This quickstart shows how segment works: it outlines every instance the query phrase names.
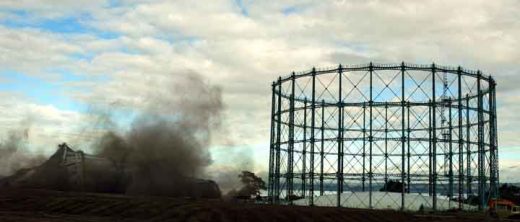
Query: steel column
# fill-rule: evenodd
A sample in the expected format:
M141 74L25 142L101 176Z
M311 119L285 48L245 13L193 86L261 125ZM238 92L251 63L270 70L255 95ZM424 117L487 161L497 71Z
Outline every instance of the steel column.
M384 167L385 174L384 179L385 187L388 181L388 105L385 105L385 151L384 155L385 161L385 169Z
M463 130L462 107L462 70L460 66L457 69L457 80L458 92L457 94L458 106L458 158L459 156L458 163L458 197L459 209L462 209L463 205L462 204L463 195L462 197L463 191L464 172L463 149L463 142L464 144L463 135Z
M291 78L291 94L290 98L289 117L289 132L288 149L287 172L286 176L287 188L287 199L289 200L289 204L293 205L293 195L294 197L293 190L293 177L294 179L293 173L294 163L293 165L294 159L294 109L295 103L294 105L295 95L295 74L293 71Z
M436 187L437 179L437 165L436 160L437 156L436 152L437 148L437 139L436 118L437 101L436 94L436 68L434 63L431 67L432 71L432 105L431 103L432 109L432 132L433 136L432 140L433 146L433 155L432 153L433 159L432 163L433 165L433 169L432 167L433 175L432 194L433 196L433 210L437 210L437 191Z
M448 137L449 142L448 146L449 150L448 152L449 162L449 170L448 174L449 178L449 193L448 195L449 199L453 198L454 188L453 167L453 158L452 133L453 129L452 124L452 110L451 105L452 101L450 97L448 100L448 128L449 132ZM450 208L451 206L451 202L449 202Z
M338 147L337 156L338 160L337 167L337 207L341 207L341 195L343 187L343 110L342 87L342 67L343 66L339 65L338 70L339 79L338 112L338 122L337 143Z
M362 191L365 192L365 188L366 174L365 176L366 168L366 106L367 105L363 104L363 130L362 128L363 136L363 144L362 163Z
M405 121L406 115L405 108L406 104L405 97L405 78L404 63L402 63L401 66L401 180L402 184L401 195L401 210L405 210L405 195L406 191L405 178L406 174L405 169L405 147L406 149L405 143L406 139L405 132Z
M273 184L274 176L274 159L275 147L274 149L275 143L275 114L276 116L275 109L275 90L276 84L274 81L272 84L272 95L271 112L271 116L270 137L270 146L269 163L268 194L269 200L272 204L274 201L273 188L274 182Z
M429 161L428 165L429 167L429 175L428 180L429 178L428 184L429 192L429 196L432 196L433 190L433 185L432 187L433 181L432 164L433 160L432 149L433 145L432 140L433 135L432 130L433 130L432 125L432 106L430 105L428 106L429 112L428 110L429 120L429 127L428 131L429 141L429 153L428 153ZM430 104L432 104L432 100L430 98L429 103Z
M321 157L320 164L320 196L323 196L324 194L324 147L325 149L324 142L325 141L324 134L324 130L325 130L324 126L325 120L324 116L325 102L323 99L321 102L321 140L320 159Z
M486 201L484 196L485 194L484 188L485 184L484 174L484 163L483 156L484 158L483 151L484 153L483 137L484 133L483 132L483 92L481 86L481 81L482 77L480 71L477 72L477 76L478 108L478 164L478 182L479 206L479 210L485 210Z
M407 193L410 193L411 176L411 167L410 160L411 156L410 151L410 135L411 131L410 126L410 104L411 103L407 102L407 134L406 138L407 144L407 177L406 175L407 181Z
M369 178L369 208L372 208L372 188L373 190L372 183L373 171L372 166L372 162L373 154L372 156L373 148L373 97L373 66L371 61L370 63L369 69L370 75L370 94L369 107L370 111L369 116L369 170L368 174Z
M489 99L490 107L489 105L490 113L490 146L490 173L491 175L490 182L492 194L491 197L494 198L498 198L499 196L498 190L499 186L498 174L499 170L498 161L498 148L497 124L496 101L496 83L491 76L489 79L489 86L490 90L489 95Z
M472 193L472 178L471 169L472 171L471 162L471 126L470 113L470 109L466 108L466 150L466 159L467 167L466 165L467 173L467 180L466 184L467 188L466 192L468 197L473 194ZM471 107L470 106L470 97L468 93L466 96L466 107Z
M275 172L276 177L275 186L275 195L276 199L275 202L279 204L280 194L280 156L281 134L281 111L282 85L281 78L279 78L278 81L278 88L277 119L278 119L277 123L276 142L277 142L276 147L276 162L275 160L276 166Z
M302 157L303 161L302 165L302 197L305 198L306 196L307 186L307 179L306 175L307 171L307 155L306 157L307 151L307 99L305 96L304 103L304 107L303 134L303 148Z
M315 152L315 113L316 103L315 96L316 74L316 70L314 67L312 70L312 97L311 110L312 108L311 117L311 144L310 175L310 201L309 205L314 207L314 190L315 186L314 179L315 177L314 172L315 166L314 162Z

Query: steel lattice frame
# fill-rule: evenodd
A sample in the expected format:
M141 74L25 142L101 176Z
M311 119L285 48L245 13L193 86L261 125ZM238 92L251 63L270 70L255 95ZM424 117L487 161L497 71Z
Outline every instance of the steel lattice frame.
M272 84L272 109L268 193L270 202L278 204L293 204L298 200L300 204L314 206L316 198L328 198L331 206L348 206L349 201L361 203L359 207L373 208L382 199L390 196L373 195L390 180L404 182L399 198L393 202L396 208L409 209L415 200L406 198L407 193L418 194L415 198L430 198L425 207L437 210L440 199L450 198L450 208L468 209L468 196L478 200L475 209L485 209L489 198L497 197L499 176L498 163L495 79L476 71L446 66L403 64L374 64L342 66L326 69L314 69L280 78ZM368 198L361 199L355 195L368 194Z

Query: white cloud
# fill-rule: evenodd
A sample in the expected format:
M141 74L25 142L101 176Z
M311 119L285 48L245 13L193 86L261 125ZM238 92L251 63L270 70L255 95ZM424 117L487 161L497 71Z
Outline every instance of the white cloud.
M45 68L64 66L71 61L70 55L74 53L82 53L82 48L69 43L66 39L57 35L29 29L17 30L12 30L4 27L0 27L0 35L2 39L0 42L0 48L2 56L0 58L0 64L4 70L15 70L30 74L40 73L45 72Z
M91 136L95 136L96 132L91 130L83 121L91 121L92 118L78 112L61 110L51 105L41 105L37 104L23 96L10 93L0 93L3 99L0 103L0 122L3 126L1 134L1 138L5 139L10 132L24 131L28 130L28 146L27 148L37 153L51 154L55 151L57 143L68 142L82 149L87 148L83 144L92 140ZM81 135L76 133L83 129L87 130Z

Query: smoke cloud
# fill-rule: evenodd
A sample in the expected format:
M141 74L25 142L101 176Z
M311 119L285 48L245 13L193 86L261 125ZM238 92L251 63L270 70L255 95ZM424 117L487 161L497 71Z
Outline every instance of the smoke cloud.
M36 166L44 161L44 157L40 155L32 154L28 151L26 146L29 135L29 131L30 127L27 121L22 121L21 126L17 129L9 131L6 138L4 138L0 144L0 175L5 176L10 175L22 168L26 168Z
M255 161L253 157L253 153L249 147L245 147L235 148L226 147L224 148L219 148L221 153L224 153L228 160L218 166L210 167L206 172L208 178L215 180L224 194L230 191L235 190L241 189L243 185L240 180L239 175L243 170L251 171Z
M157 84L156 90L136 93L132 100L109 101L110 109L93 106L89 118L92 129L84 128L83 132L97 132L101 129L104 133L88 145L94 153L94 157L87 155L82 166L82 182L79 182L77 175L68 171L66 166L60 165L61 154L57 153L39 167L15 174L11 178L4 181L4 185L34 187L64 190L79 190L95 192L107 192L143 195L158 195L204 197L220 197L220 189L215 182L199 179L207 178L217 181L226 191L240 188L241 184L238 176L241 171L250 169L253 161L250 150L241 149L239 150L229 149L225 151L225 157L232 160L227 166L211 166L212 162L209 150L213 131L222 129L221 117L224 106L222 102L221 89L204 81L199 74L192 72L185 72L162 79L158 82L151 82L145 84ZM29 130L12 132L6 141L0 145L0 160L2 173L9 174L22 167L34 166L33 162L20 149L27 139ZM121 121L120 108L125 109L131 108L132 114L127 117L132 119ZM24 172L31 172L31 178L24 180ZM128 125L118 126L122 122L128 122ZM226 136L221 131L219 135Z
M96 148L96 154L109 160L120 175L129 175L130 179L121 176L119 184L123 184L126 193L137 194L156 194L176 196L181 195L187 195L193 185L194 178L199 178L211 163L211 158L208 150L212 131L220 126L220 114L223 108L220 88L205 83L199 75L193 72L181 75L177 75L169 89L161 89L148 98L148 103L144 113L133 120L129 130L125 132L109 131L98 142Z

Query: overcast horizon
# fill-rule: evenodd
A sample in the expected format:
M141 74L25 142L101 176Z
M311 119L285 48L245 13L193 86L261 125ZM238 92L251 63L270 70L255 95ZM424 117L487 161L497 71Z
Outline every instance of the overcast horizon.
M520 89L516 86L520 81L520 2L516 0L486 1L464 1L460 0L426 1L401 0L397 1L357 0L287 1L222 0L208 1L88 0L2 0L0 4L0 123L0 140L5 141L14 130L27 129L26 152L51 155L59 143L66 142L73 148L93 152L92 144L107 130L126 131L132 124L131 120L138 116L168 108L168 104L158 108L154 105L168 99L197 97L201 95L167 95L164 90L176 85L178 78L198 76L206 86L218 90L222 98L223 108L218 126L213 126L208 146L212 160L209 171L240 165L249 170L265 174L268 165L271 100L271 82L294 71L308 70L314 67L329 67L341 64L398 63L437 64L462 67L491 75L497 82L500 182L520 182Z

